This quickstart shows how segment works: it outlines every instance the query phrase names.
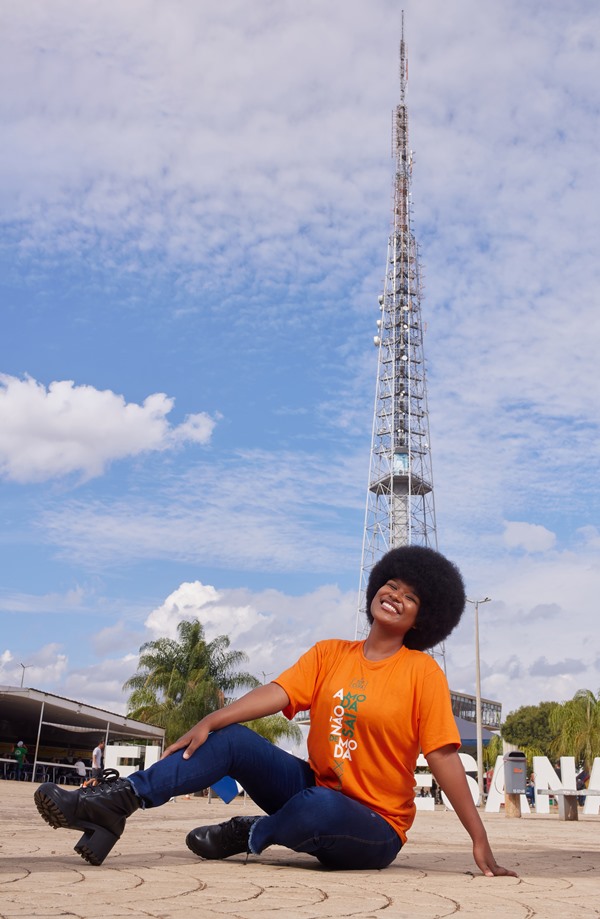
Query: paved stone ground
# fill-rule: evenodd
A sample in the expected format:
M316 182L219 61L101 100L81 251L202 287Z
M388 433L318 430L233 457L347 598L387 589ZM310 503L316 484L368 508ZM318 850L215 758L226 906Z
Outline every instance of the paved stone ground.
M600 817L582 817L577 823L561 823L555 814L524 817L514 821L502 815L483 815L497 860L519 872L519 878L488 879L479 874L471 858L469 840L452 812L419 813L407 844L394 863L383 871L332 872L321 868L315 860L275 846L246 863L243 855L219 863L198 860L185 848L185 833L194 826L227 819L237 813L260 813L252 803L226 805L193 797L133 815L122 838L102 867L91 868L72 851L78 836L74 831L50 829L40 818L33 804L31 784L0 781L0 919L52 919L69 916L78 919L203 919L225 917L236 919L343 919L431 919L456 915L463 919L555 919L583 919L600 916Z

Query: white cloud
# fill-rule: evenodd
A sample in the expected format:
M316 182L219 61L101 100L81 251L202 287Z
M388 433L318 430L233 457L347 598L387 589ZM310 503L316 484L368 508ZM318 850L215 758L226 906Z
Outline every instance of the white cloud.
M571 698L580 687L596 690L598 682L598 651L597 600L600 590L600 556L596 546L579 546L576 551L554 549L517 557L504 555L469 566L467 589L471 596L490 596L493 601L479 607L482 695L502 702L504 715L524 704L535 704L546 699L560 701ZM473 609L468 606L459 626L447 642L448 676L453 689L474 694L475 685L475 662Z
M54 644L27 653L26 684L121 713L125 711L126 695L121 686L137 669L139 647L146 641L164 637L176 637L178 622L198 618L204 626L208 641L223 633L231 637L231 649L245 651L248 656L247 669L262 681L268 681L289 666L315 641L330 637L353 638L356 596L354 592L344 593L332 584L303 595L293 596L273 590L255 592L244 589L217 589L197 581L183 583L149 614L146 621L147 631L131 632L126 621L116 620L91 637L91 643L103 660L84 666L72 665L60 645ZM13 652L6 650L0 657L0 682L19 686L22 671ZM108 655L129 642L128 651L116 658Z
M21 675L19 660L35 666L27 670L25 683L122 712L126 703L122 685L137 669L138 649L144 641L175 636L178 622L196 617L204 624L208 641L221 634L230 635L232 649L245 651L249 658L247 669L265 682L289 666L315 641L332 637L353 639L357 597L354 590L344 592L331 583L295 596L279 590L230 589L194 582L183 582L146 616L145 627L135 632L113 611L111 624L101 629L90 641L103 660L87 666L70 666L62 649L55 644L22 657L15 648L0 655L0 681L18 685ZM600 562L595 551L586 553L567 552L523 557L516 561L504 557L501 566L483 567L478 573L480 580L467 585L476 593L481 584L488 584L492 602L480 607L482 696L502 701L504 715L523 704L533 704L546 699L564 700L572 697L578 688L596 689L600 664L597 649L596 599L600 585ZM460 625L447 642L447 672L452 689L475 694L473 611L468 605ZM127 652L116 658L108 656L117 649Z
M136 646L140 646L145 639L141 630L135 631L121 620L102 629L97 633L91 636L91 643L95 652L98 657L104 658L118 651L128 650Z
M148 322L144 293L157 279L171 285L152 318L164 331L173 315L195 348L184 354L168 329L163 347L191 391L201 391L197 343L224 321L216 379L223 379L241 411L225 411L236 449L150 480L146 463L128 490L106 495L95 482L67 503L45 494L31 516L56 564L100 571L109 592L122 588L111 576L115 569L134 593L139 559L182 565L172 582L193 578L188 564L248 570L254 583L282 586L281 571L301 571L307 580L351 584L358 571L374 381L372 338L384 264L390 200L389 113L397 101L398 8L388 0L292 4L278 0L156 4L148 0L79 3L63 0L55 5L11 4L2 35L4 141L0 154L0 198L7 221L1 250L27 304L19 315L28 317L72 272L83 271L119 335L123 298L98 293L107 276L118 289L126 278L135 322ZM600 401L597 384L598 294L600 286L596 95L598 5L576 0L543 17L514 0L499 4L406 0L410 79L408 93L413 169L414 226L424 259L426 343L439 540L467 573L470 595L494 598L481 611L484 692L511 707L597 685L598 526ZM142 432L124 431L125 405L109 392L110 409L123 423L97 443L85 424L66 441L57 417L41 409L35 434L14 432L11 456L0 455L5 476L97 475L115 458L171 449L184 439L206 443L203 415L169 427L166 395L154 419L145 404L137 406ZM314 639L354 627L354 602L331 587L292 598L278 592L230 592L223 573L214 606L196 600L204 616L221 611L210 627L226 633L230 621L261 670L277 669ZM473 692L473 647L468 629L449 642L451 683ZM128 642L126 626L107 626L96 640L105 653ZM266 354L278 355L266 394L249 377ZM309 446L291 438L276 405L289 405ZM50 335L58 367L69 367L78 337L60 344ZM13 372L45 365L32 340ZM39 603L20 592L26 608L52 608L54 589L41 585ZM147 338L130 357L134 377L147 357ZM73 311L73 329L83 315L62 289L55 300ZM171 630L180 612L165 602L161 622ZM566 660L587 666L580 674L559 673ZM531 673L532 663L544 658L555 674ZM15 337L26 341L29 326L19 325ZM102 694L99 669L89 682ZM244 632L244 615L259 620Z
M183 582L157 609L152 611L145 623L153 637L176 637L178 622L199 618L205 628L206 638L210 640L224 633L231 639L232 648L245 651L249 658L249 667L256 676L266 679L286 668L316 640L332 637L353 638L356 596L329 585L298 597L292 597L280 591L217 590L213 587L197 582Z
M121 714L125 714L127 695L122 685L137 670L138 652L131 650L117 658L104 657L101 661L77 667L57 642L28 652L23 658L24 670L16 656L9 650L0 653L0 684L20 686L23 678L23 686L53 693Z
M316 641L333 637L353 639L357 597L354 592L343 592L334 585L326 585L314 591L294 597L277 590L252 591L245 589L219 589L196 582L181 584L147 620L153 638L165 636L174 637L177 623L183 619L197 618L204 624L208 641L223 633L230 637L232 649L244 651L248 656L247 669L263 682L272 679L289 666Z
M22 613L42 613L46 612L55 614L69 612L78 613L88 606L89 599L84 589L78 586L63 593L51 593L43 595L28 594L21 592L10 592L5 589L0 593L0 611Z
M175 480L157 481L151 476L136 474L134 491L117 499L59 501L42 516L39 523L55 546L84 565L101 566L144 558L170 559L229 569L233 557L238 568L246 570L255 566L278 573L283 570L330 571L359 563L360 540L343 532L346 515L360 517L364 498L363 483L356 474L367 467L355 454L325 457L302 450L238 450L229 455L211 455L210 460L193 466Z
M196 581L183 583L165 599L164 603L152 611L145 621L146 627L157 637L177 638L177 625L182 621L197 618L204 622L207 606L216 604L220 596L214 588Z
M4 478L20 483L42 481L78 472L85 480L101 475L110 462L150 451L162 451L184 442L208 443L216 422L204 413L188 416L181 426L170 427L167 417L173 407L173 401L161 392L148 396L141 405L126 402L123 397L108 390L101 391L86 385L76 385L71 381L54 381L47 388L29 377L22 379L0 373L0 426L3 432L0 447L0 473Z
M333 294L344 276L380 241L373 232L389 189L389 175L372 167L386 159L387 142L375 147L372 137L387 137L389 104L377 105L377 83L364 77L381 66L373 33L358 40L352 29L361 29L362 12L337 4L337 12L313 4L309 10L276 9L267 17L241 5L236 15L212 1L178 5L175 17L142 2L125 11L119 3L104 9L88 6L84 20L65 9L71 40L64 42L62 17L11 15L5 65L13 75L15 91L11 98L0 190L17 224L20 251L50 262L68 252L119 271L140 269L155 276L177 267L182 288L218 292L220 300L231 303L232 284L240 284L242 316L249 313L248 291L258 275L300 290L308 280ZM370 25L385 28L385 9L369 9ZM393 42L389 70L392 98L396 48ZM350 150L360 159L359 168L347 158ZM45 136L43 156L35 137Z
M210 439L217 420L204 413L196 413L186 416L183 422L170 430L166 445L170 444L174 446L190 443L207 444Z
M503 538L506 545L510 548L521 548L528 552L543 552L553 548L556 542L556 534L541 525L515 521L506 521Z
M118 658L106 658L100 662L86 666L74 667L64 676L56 690L66 697L83 701L119 714L125 714L127 696L122 687L125 681L134 674L137 668L138 657L137 653L130 653Z
M42 689L58 684L67 672L68 664L68 656L64 653L61 645L57 643L51 643L35 651L28 653L25 660L17 661L15 655L8 649L4 651L0 657L0 683L16 686L20 686L22 678L24 686Z
M529 669L530 676L547 676L554 677L575 675L579 675L586 672L588 668L580 659L562 659L549 662L544 655L533 662Z
M600 550L600 532L596 526L588 525L578 529L578 536L581 537L584 546L588 548Z

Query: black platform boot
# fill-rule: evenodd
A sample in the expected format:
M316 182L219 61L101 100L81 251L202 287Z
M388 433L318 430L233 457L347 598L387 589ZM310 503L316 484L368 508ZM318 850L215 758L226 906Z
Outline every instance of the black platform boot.
M206 859L223 859L233 855L248 852L248 842L251 828L260 817L236 816L226 822L219 824L199 827L189 832L186 838L186 845L195 854Z
M83 835L74 847L75 851L90 864L97 866L103 862L122 834L127 817L139 808L140 802L131 785L126 779L121 778L115 769L104 770L97 785L80 788L76 791L68 791L53 783L44 783L35 791L34 798L37 809L45 821L54 828L63 828L83 830Z

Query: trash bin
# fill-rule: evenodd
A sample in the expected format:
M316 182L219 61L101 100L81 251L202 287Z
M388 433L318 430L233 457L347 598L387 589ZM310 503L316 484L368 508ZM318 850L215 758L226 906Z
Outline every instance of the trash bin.
M505 792L508 794L525 794L526 790L526 758L525 754L519 751L512 751L503 757L504 765Z

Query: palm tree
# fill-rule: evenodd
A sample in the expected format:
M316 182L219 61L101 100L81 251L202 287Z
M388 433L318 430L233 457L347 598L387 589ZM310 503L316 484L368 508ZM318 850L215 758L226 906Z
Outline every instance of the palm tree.
M169 744L210 712L228 703L236 690L258 686L259 682L252 674L238 669L248 658L243 651L229 650L230 640L224 634L207 643L202 624L197 620L179 622L177 629L179 640L163 638L147 642L141 646L137 672L126 681L123 688L130 691L128 703L128 715L137 720L153 723L166 728L166 739Z
M550 725L557 735L554 744L555 756L570 755L583 762L589 773L595 757L600 757L600 691L597 696L590 690L582 689L578 691L572 699L556 706L550 716Z
M298 725L291 721L281 714L275 714L244 723L246 726L258 733L274 744L283 739L289 740L293 743L299 743L302 739L302 733Z
M503 745L501 736L495 734L484 749L483 752L484 763L487 769L494 767L498 756L502 754L503 750Z
M128 703L128 715L136 720L166 728L165 740L169 745L193 726L200 719L230 702L238 689L252 689L261 684L252 674L238 669L248 658L243 651L230 650L230 639L224 634L206 643L204 628L198 619L180 622L177 628L179 640L163 638L147 642L141 646L137 672L125 682L123 688L130 691ZM298 742L303 738L300 729L280 714L249 722L248 726L274 743L282 737Z

